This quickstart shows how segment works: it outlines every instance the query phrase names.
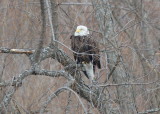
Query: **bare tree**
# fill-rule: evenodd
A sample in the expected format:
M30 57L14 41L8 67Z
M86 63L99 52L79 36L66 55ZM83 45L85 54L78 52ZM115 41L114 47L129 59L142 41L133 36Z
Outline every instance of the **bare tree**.
M160 61L159 34L159 6L158 8L159 1L153 1L149 0L145 1L125 0L97 0L91 1L87 0L83 1L79 0L75 1L65 2L62 0L38 0L32 1L28 0L22 1L16 1L2 0L0 6L0 15L2 18L0 22L1 27L0 30L0 52L1 56L0 67L0 113L56 113L79 113L126 114L134 113L135 114L160 113L160 78L159 65ZM79 64L77 65L73 58L72 51L70 47L70 37L76 26L81 24L86 25L89 29L91 33L96 39L95 39L100 45L102 69L96 71L96 84L90 87L87 80L82 72L83 66Z

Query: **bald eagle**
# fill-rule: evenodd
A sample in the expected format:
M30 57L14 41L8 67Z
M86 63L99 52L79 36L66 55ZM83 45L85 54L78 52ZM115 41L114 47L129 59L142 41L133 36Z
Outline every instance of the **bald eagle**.
M100 70L101 66L100 61L99 48L98 44L89 33L89 31L87 27L85 26L79 25L81 26L77 26L77 28L74 34L70 37L71 39L71 47L74 52L73 53L75 61L76 59L77 64L82 64L84 66L85 70L86 71L83 71L87 78L91 80L92 81L94 80L95 76L94 77L95 71L95 67L97 66Z

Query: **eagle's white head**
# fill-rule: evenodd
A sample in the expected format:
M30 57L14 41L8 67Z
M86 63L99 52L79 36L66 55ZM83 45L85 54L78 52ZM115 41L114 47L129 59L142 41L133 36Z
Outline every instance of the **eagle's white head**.
M78 26L77 27L77 28L74 34L74 36L87 36L89 33L88 28L86 26L80 25Z

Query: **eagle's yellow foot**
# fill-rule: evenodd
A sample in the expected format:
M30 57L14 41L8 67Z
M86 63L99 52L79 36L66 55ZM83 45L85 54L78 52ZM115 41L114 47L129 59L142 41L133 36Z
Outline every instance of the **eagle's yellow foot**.
M85 61L83 61L82 64L87 64L87 62Z

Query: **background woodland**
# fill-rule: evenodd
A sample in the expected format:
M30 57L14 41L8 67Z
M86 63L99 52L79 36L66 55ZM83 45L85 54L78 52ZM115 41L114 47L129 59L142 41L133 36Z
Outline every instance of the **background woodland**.
M85 113L98 114L146 114L150 113L155 114L160 114L160 0L0 0L0 85L0 113L27 114L45 113L48 114L81 114ZM100 47L101 63L102 69L96 69L96 83L91 89L89 86L89 81L81 71L83 69L81 65L76 65L70 45L70 37L74 32L78 25L83 25L87 26L97 42L99 43Z

